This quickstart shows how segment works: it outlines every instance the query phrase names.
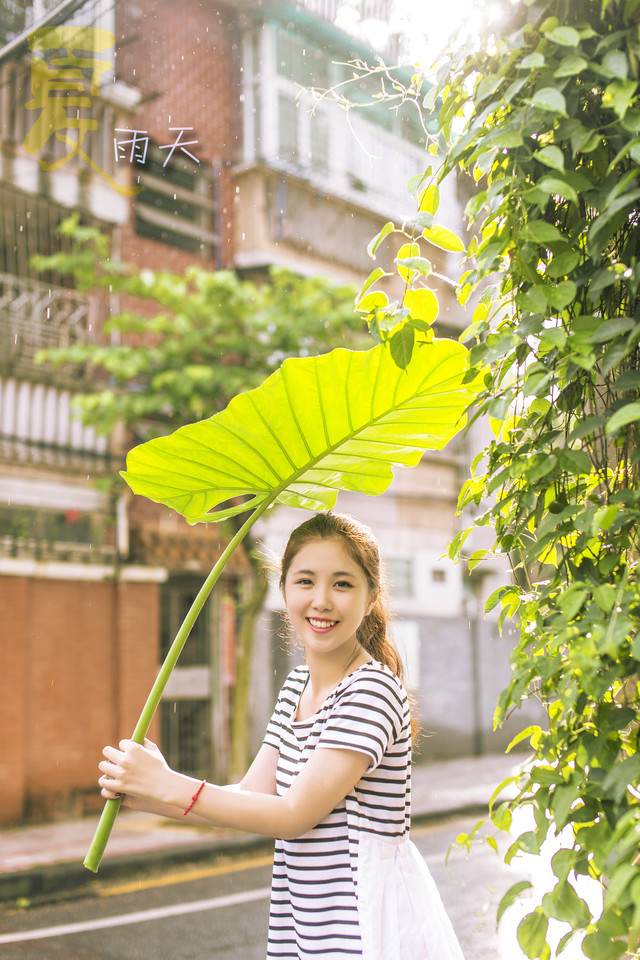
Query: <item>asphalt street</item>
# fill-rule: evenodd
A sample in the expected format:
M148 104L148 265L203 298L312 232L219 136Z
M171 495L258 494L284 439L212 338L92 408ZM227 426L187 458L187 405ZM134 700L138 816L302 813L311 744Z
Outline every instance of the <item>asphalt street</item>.
M136 879L97 883L95 895L23 909L7 908L0 911L0 956L5 960L156 960L170 957L174 960L264 960L268 912L271 856L265 851L247 852L234 856L145 875ZM449 849L459 834L469 832L478 818L466 816L415 826L411 833L435 879L467 960L525 960L516 943L516 927L524 908L514 907L508 912L498 934L495 927L496 908L505 890L519 879L529 878L542 889L540 876L546 866L530 856L509 866L484 843L475 847L469 857L459 849ZM567 960L580 955L567 950Z
M99 895L79 900L55 903L22 911L6 910L0 913L0 953L5 960L156 960L165 956L177 960L201 960L205 957L221 960L264 960L269 897L270 857L262 853L254 854L133 880L98 886ZM469 858L459 850L453 851L446 862L447 851L459 833L470 830L476 819L467 817L415 827L412 835L432 872L467 957L480 960L516 960L513 943L501 942L495 930L495 911L503 891L523 874L508 869L487 846L478 847Z

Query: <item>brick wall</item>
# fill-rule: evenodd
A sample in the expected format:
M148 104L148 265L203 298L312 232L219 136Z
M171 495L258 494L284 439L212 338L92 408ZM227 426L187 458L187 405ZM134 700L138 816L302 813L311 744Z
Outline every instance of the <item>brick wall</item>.
M96 780L102 746L131 734L158 668L158 587L154 584L54 580L1 577L0 582L0 664L0 720L4 733L0 759L0 824L76 815L101 806Z
M152 0L143 4L117 4L117 78L141 90L142 102L132 121L160 144L174 142L169 126L191 126L198 145L192 148L198 158L220 170L219 194L223 265L230 268L233 257L231 219L234 188L226 166L237 158L239 129L233 55L235 32L233 11L222 4L200 3L195 0ZM181 272L199 259L193 254L134 235L130 219L122 234L122 257L139 265ZM203 266L213 268L213 262L201 260Z

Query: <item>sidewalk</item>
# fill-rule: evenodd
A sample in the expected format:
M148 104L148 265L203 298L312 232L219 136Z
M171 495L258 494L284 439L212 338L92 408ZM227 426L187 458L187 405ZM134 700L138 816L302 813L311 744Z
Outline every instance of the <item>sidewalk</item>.
M73 891L87 890L97 878L82 865L97 823L95 818L0 830L0 902L49 898ZM184 824L139 812L123 809L118 816L98 874L100 878L130 877L151 867L167 866L210 859L217 855L226 855L271 846L272 840L231 831ZM486 815L488 802L496 787L519 769L523 756L488 755L476 757L417 764L413 767L413 820L439 819L456 814Z

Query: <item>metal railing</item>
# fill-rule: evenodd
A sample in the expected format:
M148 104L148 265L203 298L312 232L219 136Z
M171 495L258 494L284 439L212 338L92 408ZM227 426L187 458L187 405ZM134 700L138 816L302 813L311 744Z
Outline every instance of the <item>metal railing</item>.
M15 376L19 375L42 378L44 373L43 367L35 362L35 358L40 350L87 342L92 338L93 323L91 298L74 290L54 287L29 278L24 278L8 274L0 274L0 374ZM77 378L80 371L75 367L73 371L60 369L60 378L72 375Z

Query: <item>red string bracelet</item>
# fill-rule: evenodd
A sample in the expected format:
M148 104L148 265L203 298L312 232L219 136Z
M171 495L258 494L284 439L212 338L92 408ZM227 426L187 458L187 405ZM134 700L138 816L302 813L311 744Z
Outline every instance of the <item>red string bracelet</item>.
M199 796L204 787L206 783L206 780L203 780L200 784L196 792L192 797L191 802L188 807L184 810L183 815L186 816L190 812Z

